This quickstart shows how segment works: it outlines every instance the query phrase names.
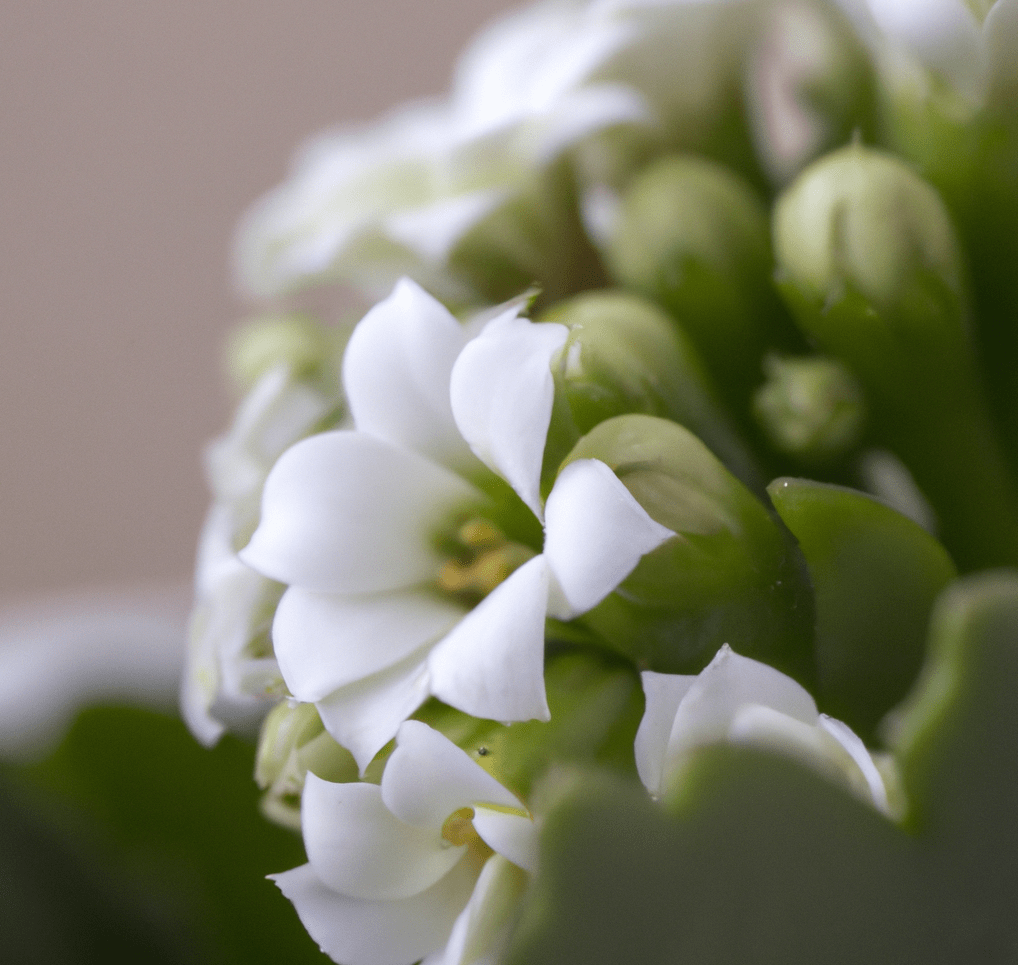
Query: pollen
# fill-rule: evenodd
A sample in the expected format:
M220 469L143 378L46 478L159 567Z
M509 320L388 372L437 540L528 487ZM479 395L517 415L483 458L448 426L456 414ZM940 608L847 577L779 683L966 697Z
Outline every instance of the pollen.
M466 602L474 604L485 597L518 568L535 555L531 549L508 539L497 526L484 519L472 519L463 524L457 532L456 542L461 551L442 566L438 575L438 587L447 593L467 598Z

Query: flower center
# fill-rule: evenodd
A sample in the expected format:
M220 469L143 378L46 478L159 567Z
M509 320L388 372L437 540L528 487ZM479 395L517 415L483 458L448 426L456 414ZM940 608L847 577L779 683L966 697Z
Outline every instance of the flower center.
M454 812L447 818L442 827L442 837L451 844L455 846L461 846L471 844L474 840L479 840L479 836L473 826L472 821L475 813L473 807L464 807Z
M471 606L475 605L516 570L536 554L531 548L510 540L494 523L482 518L472 518L461 525L449 549L450 557L437 574L440 589Z

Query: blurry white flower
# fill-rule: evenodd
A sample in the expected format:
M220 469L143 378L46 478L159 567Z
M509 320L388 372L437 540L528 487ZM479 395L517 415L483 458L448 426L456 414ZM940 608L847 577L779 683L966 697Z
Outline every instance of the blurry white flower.
M272 627L275 655L291 695L316 705L329 732L364 766L430 694L473 716L506 721L548 717L543 678L544 625L547 614L568 619L596 605L626 577L644 554L674 534L653 522L607 466L594 460L577 461L562 472L543 507L538 487L554 392L550 361L566 340L566 328L518 319L519 303L502 310L475 338L443 306L410 281L404 281L363 319L352 335L342 369L355 430L317 434L282 455L265 484L261 524L240 557L253 568L288 585ZM506 512L538 535L544 522L544 552L505 534ZM447 545L455 540L470 559L456 560ZM492 487L506 491L500 503L484 493ZM492 472L513 486L510 495Z
M645 672L641 675L646 696L646 711L636 736L635 751L639 776L653 796L668 790L690 752L707 744L727 742L758 747L794 757L848 788L886 814L892 810L887 787L875 760L859 738L842 722L818 713L812 696L793 679L761 662L735 654L726 644L699 675L673 675Z
M1004 98L1015 93L1018 85L1018 0L991 0L987 3L966 3L962 0L842 0L842 4L884 61L888 76L916 81L923 70L941 79L956 94L969 104L978 105L991 95Z
M181 711L192 732L204 743L213 744L227 727L244 730L257 723L281 692L279 673L267 639L272 613L283 588L243 564L236 554L256 526L262 487L270 469L282 451L311 430L338 402L297 379L285 364L266 370L242 403L230 431L208 447L205 467L214 498L200 537L195 580L195 603L190 630L190 644L181 694Z
M590 80L593 70L628 38L630 28L615 21L590 21L581 3L555 2L529 7L496 23L464 52L449 99L414 103L367 127L323 135L303 149L289 178L251 211L238 236L238 268L242 288L256 297L271 297L314 280L333 278L349 281L372 296L387 290L404 273L451 300L477 298L469 283L450 274L447 262L455 246L480 222L531 189L534 179L574 142L613 125L643 121L647 114L640 99L624 86ZM528 216L543 223L539 230L501 227L498 232L510 261L529 275L524 284L541 276L542 261L555 254L535 245L535 234L554 229L555 207L546 197Z
M0 607L0 757L31 758L43 755L62 735L80 709L91 704L114 701L158 707L171 707L179 688L186 631L187 591L184 585L143 589L68 593Z
M464 965L495 960L509 936L529 873L536 870L537 836L534 821L515 796L443 735L416 721L407 721L398 729L397 746L386 765L380 786L364 783L332 784L309 773L303 794L302 821L308 864L271 877L294 904L301 921L324 952L344 965L409 965L422 959L426 965Z

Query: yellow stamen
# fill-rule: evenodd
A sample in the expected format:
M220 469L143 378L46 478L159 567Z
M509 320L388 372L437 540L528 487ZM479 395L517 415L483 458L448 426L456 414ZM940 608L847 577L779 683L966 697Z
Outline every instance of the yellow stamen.
M473 826L472 821L475 812L470 806L458 810L449 816L444 823L442 829L442 838L455 846L461 846L470 844L479 838L477 833Z

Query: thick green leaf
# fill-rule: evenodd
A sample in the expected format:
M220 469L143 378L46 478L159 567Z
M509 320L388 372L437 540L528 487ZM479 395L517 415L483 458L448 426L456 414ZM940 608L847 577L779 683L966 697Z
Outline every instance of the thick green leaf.
M768 489L776 510L797 539L807 562L815 593L818 699L822 710L845 721L864 736L870 736L880 719L908 693L922 664L930 612L938 594L955 575L955 568L943 546L915 523L876 500L856 491L808 480L783 478L774 481Z

